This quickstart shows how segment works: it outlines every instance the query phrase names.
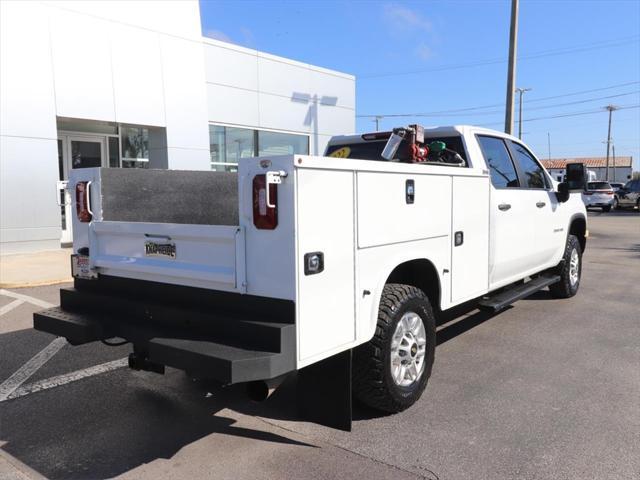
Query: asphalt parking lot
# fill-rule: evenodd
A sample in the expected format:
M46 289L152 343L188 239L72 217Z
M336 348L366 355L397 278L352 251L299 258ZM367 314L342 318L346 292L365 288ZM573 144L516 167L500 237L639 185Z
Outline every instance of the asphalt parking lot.
M191 380L179 371L168 369L164 376L122 367L129 347L109 347L99 344L72 347L31 328L31 313L57 301L58 286L0 291L0 477L21 479L41 476L57 479L108 478L298 478L557 479L640 479L640 214L634 212L590 213L590 232L579 296L569 300L553 300L545 290L494 316L472 310L439 326L435 370L424 395L414 407L398 415L384 416L357 407L351 434L296 420L292 385L285 385L269 401L256 405L247 400L241 387L219 388Z

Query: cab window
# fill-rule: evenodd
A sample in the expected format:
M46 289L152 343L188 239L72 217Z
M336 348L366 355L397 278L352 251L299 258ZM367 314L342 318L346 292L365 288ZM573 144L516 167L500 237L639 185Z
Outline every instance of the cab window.
M526 148L521 144L509 140L510 145L515 158L519 165L523 176L523 187L527 188L542 189L548 188L548 181L543 168Z
M494 187L499 188L504 188L519 187L518 179L515 168L507 148L503 140L499 138L479 135L477 138L487 165L490 171L491 181Z

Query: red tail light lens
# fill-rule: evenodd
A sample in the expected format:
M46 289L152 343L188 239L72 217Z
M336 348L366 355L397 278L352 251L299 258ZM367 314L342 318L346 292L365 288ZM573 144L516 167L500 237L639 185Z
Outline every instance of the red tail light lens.
M261 174L255 176L253 180L253 222L256 228L274 230L277 226L278 219L277 216L277 184L269 184L269 194L267 197L266 175ZM268 203L272 204L269 207Z
M89 195L89 186L90 182L78 182L76 185L76 209L77 217L80 222L86 223L92 221L92 214L89 203L90 202Z

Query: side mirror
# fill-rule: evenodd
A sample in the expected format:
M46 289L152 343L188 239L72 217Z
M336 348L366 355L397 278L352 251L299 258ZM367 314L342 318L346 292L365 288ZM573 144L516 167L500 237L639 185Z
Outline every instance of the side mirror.
M562 203L567 202L570 196L569 186L567 182L563 182L558 184L558 189L556 193L556 195L558 202Z
M401 143L404 138L403 136L399 135L394 132L389 138L381 154L384 159L389 161L393 160L394 157Z
M587 174L585 165L582 163L570 163L566 165L566 179L565 181L568 186L568 191L586 191L587 183Z

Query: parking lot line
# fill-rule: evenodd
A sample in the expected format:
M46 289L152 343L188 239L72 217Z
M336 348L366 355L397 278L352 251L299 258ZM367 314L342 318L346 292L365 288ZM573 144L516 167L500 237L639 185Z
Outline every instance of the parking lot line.
M56 376L19 387L11 394L6 398L0 398L0 402L20 397L41 391L53 388L77 381L81 379L118 369L128 365L128 358L124 358L109 362L61 375Z
M44 308L50 308L54 306L54 305L48 302L27 295L21 294L11 291L4 289L0 289L0 295L4 295L12 298L21 300L35 305Z
M15 372L6 380L0 386L0 402L4 401L30 377L61 349L67 343L66 338L58 337Z
M14 300L8 304L1 307L0 308L0 316L4 315L5 314L24 303L25 303L24 300L18 299Z

